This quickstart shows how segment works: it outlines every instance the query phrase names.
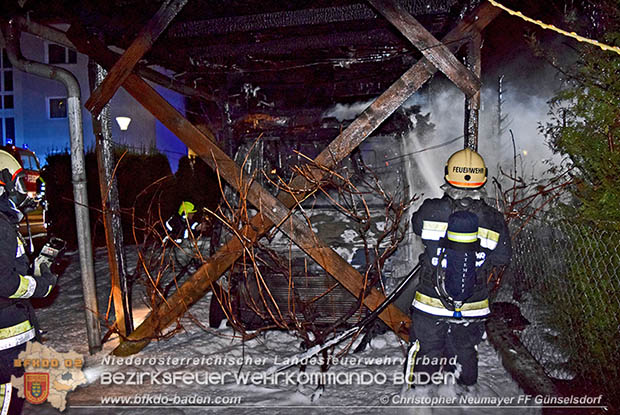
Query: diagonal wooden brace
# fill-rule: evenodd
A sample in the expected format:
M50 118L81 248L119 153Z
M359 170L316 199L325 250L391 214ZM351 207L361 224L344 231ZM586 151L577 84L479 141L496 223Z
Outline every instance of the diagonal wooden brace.
M460 62L448 48L445 44L438 40L427 30L395 0L368 0L370 4L399 30L424 56L429 61L444 74L458 87L468 96L472 96L478 92L481 86L481 82L478 76L471 71Z
M132 71L137 63L152 46L174 18L186 4L188 0L167 0L162 5L158 11L149 21L129 47L114 65L104 80L91 95L84 105L91 112L94 117L97 117L101 111Z
M296 216L282 203L256 182L243 175L242 169L204 134L184 117L144 81L136 75L130 75L123 85L129 93L177 136L223 178L257 208L262 221L268 220L273 224L278 224L279 229L284 233L356 297L363 296L366 286L363 276L331 248L318 238L306 222ZM381 314L381 318L396 332L406 336L406 328L401 323L409 319L396 306L392 305ZM363 299L363 303L372 310L384 301L385 297L378 289L371 288Z
M148 344L157 333L175 321L192 305L205 295L211 287L241 254L244 245L237 239L233 237L211 257L207 261L196 273L177 290L159 310L155 310L129 337L131 341L122 343L113 353L120 355L126 355L138 352ZM358 145L413 93L437 71L430 63L423 59L411 68L352 123L315 159L316 163L330 167L334 166L353 149ZM468 34L477 33L483 29L498 15L499 11L485 2L461 22L442 40L456 50L464 43ZM249 242L255 241L274 225L259 213L239 233ZM290 195L284 193L277 197L291 208L295 204ZM292 182L300 188L308 185L303 177L299 176ZM399 333L405 340L407 336L401 329ZM94 51L84 50L92 55ZM408 325L408 318L403 321Z

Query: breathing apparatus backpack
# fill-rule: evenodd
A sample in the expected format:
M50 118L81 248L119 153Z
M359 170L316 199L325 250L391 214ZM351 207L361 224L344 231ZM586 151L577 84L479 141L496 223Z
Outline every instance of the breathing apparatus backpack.
M441 252L436 270L435 288L444 307L454 312L453 318L462 318L461 309L464 302L473 295L477 277L476 262L476 255L480 248L480 243L478 237L478 217L473 213L466 211L456 211L449 216L446 235L439 242Z

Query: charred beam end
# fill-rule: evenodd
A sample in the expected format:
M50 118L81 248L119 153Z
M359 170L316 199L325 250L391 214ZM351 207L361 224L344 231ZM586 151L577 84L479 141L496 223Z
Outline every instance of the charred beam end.
M168 0L163 4L155 15L140 32L134 41L121 57L114 65L106 78L101 84L93 93L85 104L85 106L94 116L98 115L124 81L131 73L137 63L152 46L156 40L168 26L174 18L186 4L188 0Z

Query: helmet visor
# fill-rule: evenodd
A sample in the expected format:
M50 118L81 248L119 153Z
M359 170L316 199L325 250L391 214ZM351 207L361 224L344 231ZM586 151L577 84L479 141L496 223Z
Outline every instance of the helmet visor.
M26 188L25 175L24 171L20 169L13 174L12 179L12 189L10 190L9 197L18 208L22 207L28 198L27 197L27 192Z
M14 174L14 191L19 193L26 194L27 194L25 173L21 169L20 172L19 170L15 176Z

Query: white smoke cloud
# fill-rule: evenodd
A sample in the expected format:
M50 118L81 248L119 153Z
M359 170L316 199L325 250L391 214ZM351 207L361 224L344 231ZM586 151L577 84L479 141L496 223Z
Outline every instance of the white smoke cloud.
M502 127L506 130L499 138L497 134L497 86L488 84L492 81L487 80L487 86L482 90L478 149L489 167L489 178L499 176L499 168L508 173L514 169L514 155L510 129L514 134L518 173L528 181L542 177L548 166L545 160L559 161L559 156L553 154L546 142L544 136L538 131L539 125L549 121L547 101L551 98L556 83L551 73L537 75L528 80L528 93L524 93L520 85L526 81L509 77L515 76L511 73L504 78L502 115L508 116ZM413 188L413 192L429 197L438 197L443 193L439 187L443 182L443 167L450 154L464 147L464 95L457 87L440 79L434 81L430 93L413 95L403 106L409 107L415 104L420 106L422 114L430 113L429 121L435 125L433 132L421 138L413 130L406 134L401 151L407 166L409 183ZM326 112L325 116L334 117L341 121L354 119L373 102L368 101L349 104L337 104ZM539 95L532 94L532 82L540 83ZM451 143L437 148L430 148L451 141Z
M497 106L497 91L489 87L482 90L478 150L484 158L489 168L489 177L498 176L500 165L504 172L513 171L514 159L513 145L509 129L514 133L518 172L527 179L540 178L549 167L544 161L551 159L558 161L559 157L553 154L544 137L538 130L539 125L549 121L547 102L550 96L530 96L526 98L512 91L518 91L518 84L505 80L506 89L503 95L504 100L502 112L507 118L503 126L505 131L499 138L496 132ZM450 154L463 148L464 142L463 134L464 128L464 94L454 86L450 86L434 93L420 109L423 114L430 113L430 120L436 127L428 137L417 137L415 132L410 132L406 152L410 153L420 168L415 174L424 177L426 185L423 189L415 190L430 195L437 195L436 189L438 182L443 184L443 167ZM457 139L457 140L447 145L418 153L418 151ZM422 147L419 142L425 143Z
M338 103L332 108L327 111L323 115L323 117L332 117L337 119L341 122L345 120L353 120L371 104L374 101L372 100L364 102L358 102L351 104L342 104Z

